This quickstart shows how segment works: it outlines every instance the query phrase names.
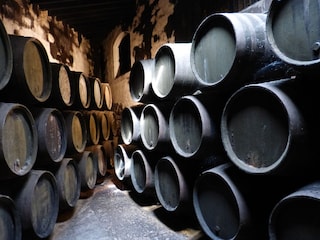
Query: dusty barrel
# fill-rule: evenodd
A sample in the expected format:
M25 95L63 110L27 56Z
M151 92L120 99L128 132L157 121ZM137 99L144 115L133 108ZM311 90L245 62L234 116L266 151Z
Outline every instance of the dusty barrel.
M14 202L10 196L0 194L0 239L7 239L18 240L22 239L22 229L20 216Z
M89 109L92 99L91 91L91 87L89 79L83 72L80 72L72 71L72 74L75 87L75 98L73 106L73 109Z
M155 57L155 71L154 76L152 80L152 88L155 95L162 99L176 99L183 95L190 94L194 92L198 89L201 84L196 78L192 71L190 64L190 59L191 43L168 43L161 46L158 50Z
M318 239L320 235L319 212L320 214L320 182L318 181L306 185L293 192L279 201L275 206L269 218L269 239L274 240L305 239Z
M197 29L192 39L191 60L191 67L198 81L202 83L205 88L213 89L225 92L231 92L248 82L255 80L255 75L261 68L268 69L265 78L260 76L263 80L270 77L270 75L283 77L284 71L284 64L278 59L275 56L271 50L267 40L265 23L266 21L266 14L260 13L215 13L204 19Z
M314 169L316 165L316 161L312 161L315 155L315 150L312 142L311 131L318 132L315 130L310 130L315 126L309 119L313 121L317 119L312 114L312 100L308 100L310 93L303 91L304 86L297 81L290 79L264 83L247 85L241 88L232 95L225 106L221 122L221 127L222 141L226 152L232 162L245 172L253 174L261 174L309 175Z
M108 169L114 169L114 158L115 150L118 144L115 141L111 140L106 140L101 143L103 150L104 148L105 157Z
M129 80L129 86L130 92L132 99L136 102L141 102L145 103L150 102L156 99L155 93L153 91L152 86L152 82L154 77L155 71L155 62L154 58L149 59L139 60L134 63L131 69Z
M59 196L55 177L50 171L32 170L21 183L13 199L20 214L23 231L27 234L34 235L39 238L47 238L52 232L56 222L59 210Z
M109 83L102 82L101 85L103 98L104 100L103 99L104 104L103 105L103 109L105 106L106 110L111 110L112 108L113 101L112 96L112 91L111 87Z
M52 88L52 78L51 67L46 50L40 41L37 38L9 35L12 47L13 57L13 69L10 81L4 90L4 98L14 101L22 101L29 104L40 104L46 101L50 96ZM15 91L19 88L19 92Z
M31 170L35 163L38 149L38 135L34 118L29 110L24 105L12 103L0 103L0 134L1 138L0 157L0 179L6 179L26 175Z
M142 150L137 149L132 153L131 160L131 169L130 171L131 181L134 189L137 193L146 195L155 193L154 180L154 171L155 163L156 163L158 159L153 159L156 157L154 156L149 156L149 154L145 154Z
M7 85L10 80L13 68L13 56L10 38L9 37L6 31L6 29L1 20L0 22L0 90L1 90Z
M94 145L86 147L86 150L92 152L93 157L97 163L97 178L103 178L107 173L107 167L108 169L107 163L107 159L108 153L107 155L106 150L101 144L98 144Z
M96 77L89 77L88 81L90 82L90 87L92 99L91 102L90 109L101 109L103 105L104 101L104 99L102 87L100 78Z
M47 171L51 167L57 166L61 162L64 157L66 151L67 145L67 138L66 125L64 117L61 111L55 108L30 108L30 112L31 111L36 124L38 135L38 143L39 143L37 155L37 159L35 165L38 167L46 167Z
M66 125L67 139L67 145L66 154L64 155L69 156L75 154L80 153L85 149L87 142L87 129L83 114L81 111L67 110L63 111L62 111L65 121Z
M136 150L136 146L131 145L119 144L118 144L114 152L114 166L115 176L122 182L131 186L131 171L132 157L132 153Z
M46 106L55 107L61 109L70 108L74 102L75 96L75 86L73 80L72 82L72 77L71 72L68 66L64 64L56 63L50 63L52 71L52 89L51 94L45 103Z
M121 114L121 118L120 131L123 142L128 145L131 144L136 144L140 143L141 139L140 130L140 121L141 113L144 107L144 105L136 105L134 106L129 106L124 108Z
M188 215L193 213L192 207L192 185L188 179L192 176L191 172L184 167L183 164L178 164L177 159L170 156L166 156L159 159L155 167L154 174L154 183L157 197L160 203L166 211L170 212L174 212L180 214Z
M169 116L171 108L171 105L163 106L151 103L144 106L140 118L140 132L142 143L145 149L150 150L150 151L164 149L169 150L171 146L168 126Z
M94 110L86 110L82 112L86 125L87 133L87 141L86 145L93 145L98 144L98 143L100 139L100 133L99 120L97 112Z
M55 172L54 170L54 175L56 179L59 196L59 211L63 211L75 207L78 200L80 196L81 185L80 178L80 174L77 162L72 158L63 158L59 167Z
M171 143L177 154L186 158L193 158L201 156L206 156L219 153L222 151L221 135L219 129L221 116L223 108L221 104L212 97L211 101L209 96L200 94L202 95L191 95L182 97L176 101L171 111L169 119L169 130Z
M109 119L108 118L108 113L107 115L106 111L98 111L97 113L98 121L98 125L100 132L100 142L103 142L109 140L111 133L111 124Z
M96 184L97 178L97 173L98 169L96 160L93 156L93 152L85 150L84 151L78 154L75 158L77 162L79 170L80 175L81 191L85 191L94 189Z
M312 1L288 0L286 1L272 1L268 13L266 24L267 37L273 51L281 59L297 69L312 76L316 73L319 77L320 51L320 31L319 27L320 15L319 1ZM287 42L289 38L291 42Z

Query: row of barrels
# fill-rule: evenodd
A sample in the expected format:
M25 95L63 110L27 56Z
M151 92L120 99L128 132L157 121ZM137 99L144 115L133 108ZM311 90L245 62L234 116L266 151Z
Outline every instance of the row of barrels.
M49 237L53 230L59 213L74 208L82 192L91 191L99 181L105 177L113 162L114 142L117 142L116 116L112 109L112 96L109 84L101 82L99 78L86 76L83 72L71 71L66 64L49 62L48 56L44 47L39 40L33 37L16 36L7 34L4 25L0 21L0 146L0 239L43 239Z
M129 83L132 98L138 103L123 110L121 120L121 136L124 143L118 145L113 158L116 176L127 185L129 189L142 194L151 192L166 211L187 215L195 215L202 230L211 239L319 239L319 230L320 188L318 171L317 150L319 123L317 90L314 86L315 78L319 77L319 58L317 44L319 37L319 6L317 1L272 1L268 13L215 13L206 18L197 28L191 43L169 43L160 47L154 58L136 61L131 70ZM295 47L288 43L288 38L296 43Z

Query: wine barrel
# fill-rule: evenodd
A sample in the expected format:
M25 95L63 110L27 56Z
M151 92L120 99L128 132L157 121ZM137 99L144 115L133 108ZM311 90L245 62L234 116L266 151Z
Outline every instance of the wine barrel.
M60 109L64 109L71 108L74 102L75 96L75 86L73 81L72 80L72 75L70 70L68 66L64 64L56 63L50 63L52 71L52 89L51 94L45 103L46 108L47 107L51 107Z
M273 51L278 57L298 70L313 77L316 75L319 76L320 54L320 30L318 26L320 19L320 10L318 1L307 1L291 0L289 1L272 1L268 13L266 23L266 28L267 38ZM288 43L288 39L290 39L290 43Z
M52 232L56 222L59 210L59 195L56 180L53 174L49 171L37 170L32 170L22 179L18 179L19 182L17 190L13 198L21 218L23 235L31 235L40 238L47 238Z
M104 104L103 108L105 108L107 110L111 110L112 108L113 101L112 96L112 91L111 87L109 83L106 83L102 82L101 84L103 99L104 97Z
M4 26L2 21L0 21L0 90L1 90L7 85L10 80L13 68L13 56L11 42L8 34L7 33L5 26Z
M145 153L142 150L138 149L132 153L131 158L131 166L130 175L132 184L135 191L140 194L147 195L155 195L154 176L154 171L155 165L158 159L154 159L155 157Z
M59 212L75 207L78 200L80 196L81 185L80 178L80 174L79 170L78 165L74 158L63 158L59 167L55 172L54 170L54 175L56 179L59 196Z
M44 167L48 170L52 167L56 167L61 162L64 157L67 147L67 138L66 125L64 117L61 111L55 108L36 108L34 107L29 109L31 111L36 124L38 135L38 143L39 143L37 155L37 159L35 163L35 167Z
M202 21L196 30L192 39L191 58L191 68L198 81L204 85L203 90L213 90L223 92L229 94L244 85L253 82L272 80L285 77L288 67L283 61L276 57L268 43L266 33L266 19L267 15L263 13L242 13L215 13L210 15Z
M106 140L101 143L102 147L104 150L107 165L107 169L114 169L114 158L115 150L118 144L118 143L114 142L116 141L110 140Z
M100 133L100 141L101 143L105 141L109 140L111 133L111 124L110 120L106 111L97 111L98 122L98 126Z
M198 95L194 95L184 96L177 100L172 108L169 119L169 133L171 142L176 153L181 156L187 158L192 158L203 157L214 154L220 154L223 150L221 139L220 129L219 129L223 107L222 102L218 99L205 94L200 94Z
M139 104L141 105L129 106L124 108L121 114L121 120L120 131L123 142L128 145L130 144L134 144L136 145L140 143L141 142L140 127L140 121L141 113L145 105L143 104Z
M107 156L111 154L106 154L106 151L102 144L97 144L95 145L87 146L85 150L87 151L91 151L93 156L93 157L97 163L98 170L97 173L97 179L99 179L105 177L107 173Z
M99 120L97 112L94 110L83 110L82 113L86 124L87 134L87 141L86 145L94 145L99 143L100 137L100 133Z
M287 195L275 205L269 219L269 239L272 240L307 239L317 239L320 235L320 223L319 219L320 207L320 181L315 181L304 186Z
M91 91L91 87L89 79L83 72L72 71L73 79L75 86L75 100L73 104L73 110L80 110L89 109L91 104L92 98Z
M191 43L168 43L162 45L158 50L155 56L155 70L154 77L152 80L152 88L155 95L162 99L176 99L184 95L191 94L195 92L200 88L201 84L196 78L191 68L190 63Z
M90 151L84 150L84 151L80 153L75 157L79 168L80 176L81 187L81 191L85 191L94 189L96 184L97 178L97 171L98 171L96 159L93 157L93 153Z
M96 77L89 77L88 82L89 80L90 85L91 95L92 97L90 109L94 109L98 110L102 109L104 101L104 99L102 87L100 78Z
M318 118L314 116L312 107L313 103L312 97L309 100L310 92L304 90L304 86L303 81L297 81L300 79L285 79L264 83L247 85L241 88L231 96L224 109L221 121L221 131L224 148L231 161L237 166L244 171L251 174L258 174L303 175L307 176L313 173L319 175L314 171L317 167L317 161L314 161L316 154L313 141L313 132L318 133L316 129Z
M85 149L87 142L87 129L86 125L82 111L70 110L65 110L63 111L62 111L65 121L66 125L67 139L67 147L66 151L65 156L69 157L75 154L80 153Z
M131 69L129 80L129 84L130 94L132 98L135 102L149 103L154 101L157 100L157 97L153 91L152 86L152 82L154 77L155 71L155 60L156 59L153 58L149 59L137 60L133 65Z
M38 148L38 135L34 118L28 108L23 105L15 103L0 103L0 134L1 138L0 157L0 179L7 179L25 175L33 168L36 160Z
M52 88L52 72L48 57L46 50L42 44L38 39L31 37L26 37L13 35L9 35L13 54L13 69L10 81L4 89L0 97L7 101L18 102L26 104L35 104L42 105L50 96Z
M22 229L20 216L14 202L10 196L0 194L0 239L4 239L3 240L7 239L18 240L22 239Z
M171 108L170 104L165 106L163 105L150 103L145 105L142 111L140 118L140 132L142 143L145 149L150 151L161 150L165 149L166 150L170 150L171 146L168 124Z

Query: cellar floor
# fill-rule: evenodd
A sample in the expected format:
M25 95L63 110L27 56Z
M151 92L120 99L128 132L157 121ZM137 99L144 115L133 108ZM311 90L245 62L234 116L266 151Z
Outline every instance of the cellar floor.
M128 190L118 183L113 174L111 173L97 183L94 189L87 192L82 192L79 200L74 208L67 212L59 213L58 219L54 229L51 235L48 239L53 240L100 240L145 239L160 240L164 239L173 240L185 240L183 239L202 240L207 239L195 220L177 215L166 211L163 208L154 198L141 197L132 191Z

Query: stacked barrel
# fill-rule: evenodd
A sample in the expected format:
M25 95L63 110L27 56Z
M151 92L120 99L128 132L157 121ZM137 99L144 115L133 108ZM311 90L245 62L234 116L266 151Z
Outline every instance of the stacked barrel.
M111 109L112 103L111 89L108 83L102 83L99 78L87 76L81 72L71 71L67 65L49 62L48 56L44 47L38 39L31 37L8 35L1 21L0 26L0 70L0 120L1 124L0 135L0 239L24 239L46 238L50 236L60 212L73 209L82 193L94 189L97 182L106 176L108 168L113 160L113 135L117 133L112 131L111 126L115 124L114 114Z
M166 43L159 48L154 58L136 61L132 67L129 80L131 95L137 104L122 110L121 133L123 144L119 145L115 154L115 170L119 179L125 182L128 188L140 194L151 191L166 211L186 215L195 215L204 233L211 239L316 239L320 238L319 203L319 162L317 158L317 147L319 131L318 97L315 81L319 77L320 15L318 1L272 1L268 13L215 13L204 19L195 32L191 43Z

